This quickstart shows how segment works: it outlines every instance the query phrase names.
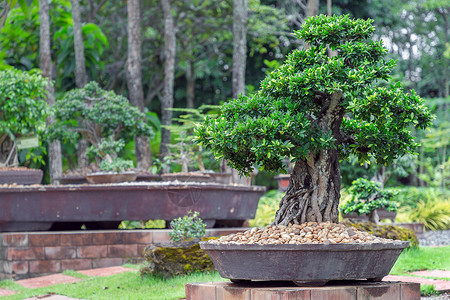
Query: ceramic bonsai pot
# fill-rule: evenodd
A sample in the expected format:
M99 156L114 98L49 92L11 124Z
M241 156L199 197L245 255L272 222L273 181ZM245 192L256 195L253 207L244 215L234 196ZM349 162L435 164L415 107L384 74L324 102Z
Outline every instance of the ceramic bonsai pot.
M94 173L85 175L86 180L90 183L93 184L118 183L123 182L130 182L135 181L137 177L137 173L133 172L124 172L122 173Z
M213 178L209 175L204 174L195 172L190 172L188 173L172 173L162 174L161 177L163 181L175 181L175 180L183 182L211 182Z
M390 219L393 223L398 212L388 211L383 208L379 208L376 210L379 217L379 220L388 219ZM363 221L367 221L369 220L369 216L366 214L358 215L357 213L353 213L351 214L347 214L342 217L349 219L354 219Z
M12 184L25 185L40 184L42 180L43 176L43 171L39 169L32 169L21 167L17 168L0 169L0 184Z
M278 189L280 192L284 192L286 191L289 184L290 176L289 174L280 174L276 176L273 178L277 180L278 188Z
M352 244L296 244L268 245L246 244L242 245L234 244L213 244L205 242L200 242L200 247L207 252L222 277L227 278L234 282L253 280L264 281L292 281L298 285L310 284L322 285L331 280L348 280L367 279L373 281L379 281L389 273L402 250L408 246L410 242L398 241L390 243Z

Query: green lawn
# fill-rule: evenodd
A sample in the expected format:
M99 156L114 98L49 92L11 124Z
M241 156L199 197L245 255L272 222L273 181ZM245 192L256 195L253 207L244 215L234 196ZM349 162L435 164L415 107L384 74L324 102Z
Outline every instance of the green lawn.
M209 273L198 273L187 276L179 276L172 279L165 279L154 276L141 278L137 271L119 274L107 277L89 277L73 271L66 271L65 274L77 277L84 280L80 282L71 284L61 284L45 288L33 289L24 288L10 280L0 281L0 288L4 288L21 292L10 296L2 297L2 300L17 299L23 299L35 296L53 293L64 295L75 298L88 299L144 299L167 300L179 299L185 297L185 291L184 287L186 283L195 282L224 281L217 272ZM437 248L425 247L403 251L399 259L393 268L391 274L402 275L412 271L430 269L450 270L450 246ZM139 266L125 265L129 267L137 268Z
M398 275L405 275L405 273L410 272L421 270L432 270L436 269L443 270L450 270L450 246L443 247L427 247L413 248L404 250L391 271L391 274Z

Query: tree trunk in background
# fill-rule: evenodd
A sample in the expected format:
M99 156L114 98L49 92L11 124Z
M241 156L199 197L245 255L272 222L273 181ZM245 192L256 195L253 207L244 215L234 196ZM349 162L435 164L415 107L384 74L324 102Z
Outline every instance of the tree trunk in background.
M285 195L280 202L280 207L276 214L273 224L278 225L286 225L290 223L300 224L307 222L324 222L329 221L337 224L339 214L338 209L340 194L341 177L340 172L339 157L337 149L331 149L329 150L321 150L314 153L310 153L307 158L297 160L290 177L290 181ZM323 118L314 124L323 132L327 132L331 131L333 136L338 140L340 136L340 128L345 109L340 105L344 94L337 92L331 95L328 107Z
M248 14L248 0L233 0L233 34L234 38L233 43L233 55L232 78L232 96L235 100L240 94L245 94L245 78L246 66L247 44L246 38ZM237 184L250 185L251 181L251 178L247 178L239 175L238 171L229 167L226 162L222 162L221 171L232 174L231 182Z
M144 96L142 83L141 64L141 47L140 24L140 17L139 0L130 0L127 2L128 18L128 50L127 73L127 80L129 96L129 99L132 105L138 107L141 112L144 112ZM135 137L135 149L137 165L137 168L142 169L147 171L151 166L151 155L149 142L149 138L145 136Z
M40 67L43 76L48 78L49 83L47 87L47 102L50 106L54 105L55 101L54 88L52 84L52 64L50 46L50 30L49 9L48 0L39 0L40 28ZM59 184L58 178L62 176L62 172L61 146L59 141L54 141L49 144L49 167L51 184ZM55 122L54 116L47 117L47 123L51 124Z
M176 40L174 28L174 21L171 12L170 0L161 0L161 2L164 18L164 36L165 40L164 49L164 57L165 61L164 72L164 83L163 96L161 106L161 126L170 126L172 122L172 111L174 99L173 100L174 86L175 60L176 48ZM164 158L169 152L169 145L171 141L171 135L169 130L162 127L161 130L160 158Z
M307 9L307 17L314 16L318 14L319 10L319 0L308 0Z
M186 92L187 104L187 108L194 108L195 94L195 75L194 62L190 60L187 62L186 75Z
M233 34L234 38L233 43L233 58L232 81L232 97L237 98L239 94L243 94L245 91L245 80L246 60L247 48L246 41L246 37L248 13L248 0L233 0Z
M78 0L71 0L72 9L73 27L74 40L75 60L76 65L75 74L75 79L77 88L82 88L86 85L88 80L87 78L85 62L84 47L81 25L81 20L79 2ZM79 168L84 168L89 165L89 161L88 157L86 153L88 147L88 143L85 138L81 138L78 142L77 147L77 160Z

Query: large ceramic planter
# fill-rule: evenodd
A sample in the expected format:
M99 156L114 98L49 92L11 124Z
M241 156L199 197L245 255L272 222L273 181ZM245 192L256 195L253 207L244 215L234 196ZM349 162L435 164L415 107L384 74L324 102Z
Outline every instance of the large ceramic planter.
M408 246L409 242L376 243L370 244L310 244L292 245L288 244L278 245L262 245L212 244L202 241L199 246L207 252L222 277L230 279L235 282L246 280L287 281L294 281L297 285L308 284L324 284L331 280L350 280L365 279L378 281L388 274L403 249Z
M218 220L242 220L251 219L255 217L259 199L265 192L265 187L251 186L235 186L210 183L152 182L135 182L131 183L82 185L75 185L11 187L0 187L0 231L42 230L37 225L49 227L55 222L60 223L112 222L126 220L143 220L160 219L168 221L184 216L190 211L198 211L201 218L211 226Z
M40 184L42 180L43 176L43 171L39 169L30 169L21 167L16 169L3 169L5 170L0 169L0 184L12 184L25 185Z
M379 220L388 219L390 219L393 223L395 220L395 218L397 214L396 212L388 211L387 210L383 208L380 208L376 210L379 217ZM363 221L367 221L369 220L369 216L366 214L358 215L357 213L353 213L351 214L347 214L343 216L344 218L351 219L359 220Z

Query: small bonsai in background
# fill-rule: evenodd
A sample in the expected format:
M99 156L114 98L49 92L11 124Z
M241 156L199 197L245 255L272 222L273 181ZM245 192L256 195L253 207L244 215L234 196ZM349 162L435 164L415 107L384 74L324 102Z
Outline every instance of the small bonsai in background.
M357 213L358 215L365 214L369 215L369 221L379 224L379 217L376 210L380 208L384 208L388 211L396 212L398 209L398 203L394 199L394 192L381 189L381 183L362 178L358 178L357 180L353 181L352 185L348 190L352 197L350 201L341 206L341 210L343 214L348 214Z
M0 72L0 168L13 167L18 167L17 146L17 138L39 135L45 130L45 119L49 112L48 106L45 100L45 88L48 82L45 78L38 74L32 74L12 68Z
M49 129L49 136L53 139L60 139L75 144L83 135L90 144L88 152L92 154L99 167L106 171L121 170L132 166L132 161L124 161L118 158L118 153L125 147L125 140L137 136L153 136L153 129L146 122L145 115L139 111L139 109L131 105L125 97L116 94L112 91L106 91L100 88L96 82L90 82L84 88L72 90L66 93L63 98L59 99L54 106L54 113L57 120Z
M171 241L175 242L184 241L195 238L200 238L205 235L205 231L206 225L200 217L199 219L199 212L195 211L192 213L190 210L187 215L184 216L171 221L170 226L174 231L169 233Z

